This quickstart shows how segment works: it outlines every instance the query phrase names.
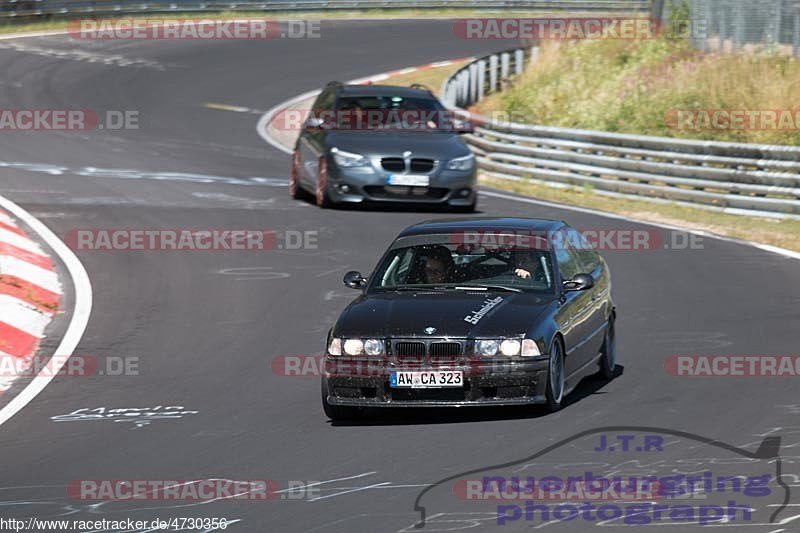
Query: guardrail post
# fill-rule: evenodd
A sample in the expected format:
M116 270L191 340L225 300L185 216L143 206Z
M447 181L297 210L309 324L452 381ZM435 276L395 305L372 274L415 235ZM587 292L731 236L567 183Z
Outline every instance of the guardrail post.
M489 63L489 93L492 93L498 90L498 55L491 55Z
M793 56L798 57L800 50L800 3L795 8L794 18L793 25Z
M503 52L501 55L501 78L506 80L509 76L510 72L510 54L507 52Z
M477 65L478 64L474 63L469 65L469 93L467 98L464 105L471 105L475 100L477 93Z
M524 66L524 50L519 49L514 51L515 61L515 74L518 75L522 73Z
M476 99L472 103L482 100L484 96L485 90L486 60L478 60L477 77L477 90Z

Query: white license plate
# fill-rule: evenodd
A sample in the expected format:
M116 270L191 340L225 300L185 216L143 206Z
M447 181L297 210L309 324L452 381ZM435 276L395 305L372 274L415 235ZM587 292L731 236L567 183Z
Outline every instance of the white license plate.
M455 387L462 387L464 383L463 378L463 371L392 371L390 375L390 387L395 388L432 388Z
M389 174L387 177L387 184L390 185L413 186L421 186L425 187L429 186L430 181L429 176L424 175L402 174Z

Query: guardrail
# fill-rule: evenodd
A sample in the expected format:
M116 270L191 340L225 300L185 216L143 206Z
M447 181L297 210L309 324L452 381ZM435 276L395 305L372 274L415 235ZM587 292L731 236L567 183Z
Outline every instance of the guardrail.
M529 180L560 186L590 187L600 193L660 201L672 201L735 213L800 219L800 147L689 140L573 129L499 121L471 114L470 119L476 125L475 134L465 137L476 153L479 166L486 176L503 179ZM486 95L503 89L523 70L526 62L536 60L537 48L512 50L480 58L457 71L442 84L441 99L447 106L461 111L480 100Z
M364 9L486 9L490 10L527 9L614 12L646 12L649 8L648 0L281 0L264 1L178 0L168 1L118 0L83 1L79 0L0 0L0 21L28 20L38 17L58 17L101 16L144 13L224 11L310 11Z

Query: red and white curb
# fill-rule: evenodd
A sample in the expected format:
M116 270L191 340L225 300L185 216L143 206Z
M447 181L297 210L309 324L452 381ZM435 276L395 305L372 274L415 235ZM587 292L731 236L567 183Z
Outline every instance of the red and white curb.
M19 374L29 368L49 324L59 309L63 294L62 285L51 258L39 243L44 243L61 259L72 281L75 293L71 319L55 352L60 356L52 366L42 370L10 401L0 411L0 426L32 400L54 377L72 354L86 327L91 312L92 300L91 284L83 266L74 254L49 228L18 205L0 195L0 394L8 390ZM19 222L30 228L27 232Z
M29 369L45 330L58 308L62 288L51 259L18 225L8 212L0 209L0 394L8 390L18 375Z

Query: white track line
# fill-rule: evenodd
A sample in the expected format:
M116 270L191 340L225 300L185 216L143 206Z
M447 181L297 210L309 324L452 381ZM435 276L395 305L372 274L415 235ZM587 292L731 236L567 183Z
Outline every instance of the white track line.
M21 220L47 244L65 265L73 283L75 303L70 323L54 353L61 356L53 367L44 369L16 396L0 410L0 426L6 422L35 398L59 372L73 352L85 331L91 313L92 303L92 289L88 274L77 256L44 224L18 205L0 195L0 206Z

